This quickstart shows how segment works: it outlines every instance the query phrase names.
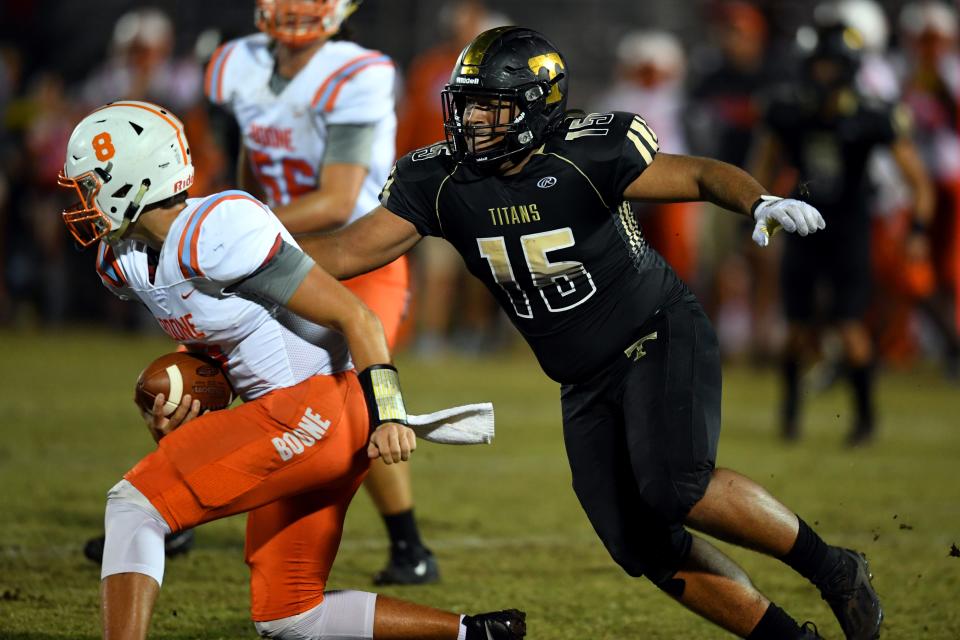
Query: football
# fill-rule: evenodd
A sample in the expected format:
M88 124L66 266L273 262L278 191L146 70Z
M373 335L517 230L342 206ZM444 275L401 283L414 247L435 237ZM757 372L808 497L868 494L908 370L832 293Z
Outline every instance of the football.
M177 409L183 396L188 395L201 402L201 413L210 410L217 410L227 408L234 399L233 389L222 369L215 360L199 354L184 352L175 352L161 356L149 364L140 374L136 383L134 400L140 409L151 413L156 396L162 393L165 397L163 416L169 416Z

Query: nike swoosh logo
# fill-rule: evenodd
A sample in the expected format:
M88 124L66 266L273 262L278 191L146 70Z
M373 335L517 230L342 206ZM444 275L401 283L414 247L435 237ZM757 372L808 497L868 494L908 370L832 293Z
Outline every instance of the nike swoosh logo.
M185 300L191 296L196 290L197 289L191 289L188 293L184 294L182 293L180 294L181 298Z

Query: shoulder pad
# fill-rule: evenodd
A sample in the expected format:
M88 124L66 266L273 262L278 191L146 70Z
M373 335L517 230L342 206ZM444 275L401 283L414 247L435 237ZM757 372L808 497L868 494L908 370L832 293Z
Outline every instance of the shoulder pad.
M612 154L620 155L625 138L629 138L644 156L648 164L659 148L659 142L655 133L641 116L627 112L616 111L604 113L592 113L579 117L569 118L554 132L545 148L547 152L554 151L573 156L578 155L596 159L605 159Z
M128 282L119 262L116 257L113 248L106 242L101 240L97 248L96 263L96 270L106 288L120 289L127 286Z
M394 86L396 74L393 61L385 54L356 47L355 55L347 58L326 76L313 96L312 107L327 116L328 121L336 123L357 123L378 121L394 110Z
M450 148L444 140L410 152L397 161L397 172L406 180L423 180L435 176L446 177L453 169L455 165Z
M261 265L273 246L280 224L264 205L246 192L234 190L219 193L208 197L193 211L176 239L179 268L184 278L206 277L212 280L228 282L251 273Z
M248 67L255 62L257 52L267 46L268 40L264 34L256 34L229 41L221 45L213 54L207 64L204 81L204 90L208 99L215 104L222 104L229 102L239 83L243 82Z

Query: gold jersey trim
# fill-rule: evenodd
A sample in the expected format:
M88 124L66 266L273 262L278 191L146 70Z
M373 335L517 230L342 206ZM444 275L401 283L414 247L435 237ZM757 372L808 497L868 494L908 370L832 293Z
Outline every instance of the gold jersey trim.
M543 155L551 155L571 165L588 183L597 195L604 207L608 209L609 208L599 190L595 186L591 179L572 161L554 152L548 152Z

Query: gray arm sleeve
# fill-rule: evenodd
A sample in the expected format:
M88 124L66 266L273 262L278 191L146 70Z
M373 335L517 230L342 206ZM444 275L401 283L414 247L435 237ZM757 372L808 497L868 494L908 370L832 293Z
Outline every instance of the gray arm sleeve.
M369 124L336 124L328 126L326 146L323 160L323 164L335 164L339 163L356 164L369 167L375 135L376 123Z
M255 296L278 304L285 305L316 263L312 259L297 248L284 242L274 257L266 264L251 275L235 283L226 289L229 294L233 292Z

